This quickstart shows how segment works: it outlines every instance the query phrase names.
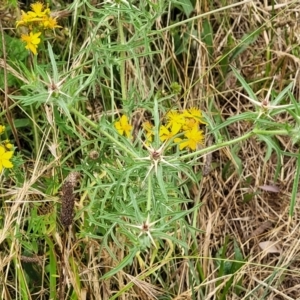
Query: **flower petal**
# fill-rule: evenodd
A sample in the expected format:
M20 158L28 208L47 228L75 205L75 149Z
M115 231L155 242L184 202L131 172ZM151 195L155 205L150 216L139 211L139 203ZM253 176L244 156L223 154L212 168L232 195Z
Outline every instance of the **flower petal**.
M2 155L2 159L7 160L11 159L13 155L13 151L8 151Z
M13 166L12 162L11 162L8 160L2 160L3 167L8 168L12 168Z

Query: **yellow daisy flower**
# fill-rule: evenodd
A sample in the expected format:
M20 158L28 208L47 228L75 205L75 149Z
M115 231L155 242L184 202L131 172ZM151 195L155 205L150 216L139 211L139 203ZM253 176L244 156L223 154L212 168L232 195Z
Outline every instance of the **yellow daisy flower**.
M36 3L31 4L31 7L32 11L29 11L28 14L29 16L34 17L39 17L41 18L45 16L50 14L50 9L48 8L47 7L44 11L44 4L40 2L36 2Z
M174 137L177 133L176 131L169 130L166 126L162 125L161 127L160 125L159 136L161 141L163 142L170 139ZM180 142L182 140L179 138L175 138L174 141L176 143Z
M123 115L122 115L121 119L115 123L115 127L121 136L122 135L127 135L125 136L130 137L132 128L133 128L132 125L129 124L127 116Z
M43 26L44 28L53 29L58 28L62 28L62 26L57 25L57 21L56 18L49 17L45 17L43 20Z
M171 111L166 114L167 121L166 127L171 129L172 133L174 133L174 135L178 133L182 127L182 126L184 123L184 118L183 114L181 114L176 111Z
M38 43L39 44L41 40L39 37L41 34L41 32L35 33L30 32L30 34L28 35L22 34L21 36L21 40L25 42L26 42L27 45L24 47L29 50L35 55L37 54Z
M206 124L205 120L204 122L203 119L203 118L201 110L195 107L193 107L187 110L184 110L183 114L184 116L185 117L193 119L199 123L200 124Z
M197 149L197 145L199 144L203 144L204 140L204 138L203 131L198 129L199 128L195 127L190 130L186 131L186 132L184 135L187 139L180 143L179 147L180 149L181 150L185 148L189 148L194 151Z
M16 22L16 29L19 26L26 26L30 21L31 23L32 17L28 15L28 14L23 11L20 12L22 13L21 20Z
M198 128L199 127L199 123L194 119L190 118L185 118L185 122L183 126L182 127L182 128L184 131L193 129L194 127Z

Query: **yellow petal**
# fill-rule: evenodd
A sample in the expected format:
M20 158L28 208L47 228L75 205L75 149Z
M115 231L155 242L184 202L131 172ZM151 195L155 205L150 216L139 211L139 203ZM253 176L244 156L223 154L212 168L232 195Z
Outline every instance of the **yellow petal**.
M12 158L13 154L13 151L8 151L2 155L2 159L4 160L8 160Z
M6 152L5 149L1 144L0 147L0 157Z
M13 166L13 164L8 160L2 160L3 167L8 168L12 168Z

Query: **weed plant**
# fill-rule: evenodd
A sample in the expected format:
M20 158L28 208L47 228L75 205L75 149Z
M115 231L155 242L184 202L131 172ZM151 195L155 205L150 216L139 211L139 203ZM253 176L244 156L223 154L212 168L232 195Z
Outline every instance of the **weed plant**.
M73 1L67 4L59 1L38 2L19 8L15 2L3 2L0 12L1 21L0 78L2 100L0 154L1 190L0 215L0 299L297 299L300 295L296 287L300 277L297 267L299 252L299 184L300 170L299 139L300 120L298 58L299 51L296 10L300 9L299 2L262 4L247 0L217 2L192 0L170 1ZM283 25L286 14L291 20Z

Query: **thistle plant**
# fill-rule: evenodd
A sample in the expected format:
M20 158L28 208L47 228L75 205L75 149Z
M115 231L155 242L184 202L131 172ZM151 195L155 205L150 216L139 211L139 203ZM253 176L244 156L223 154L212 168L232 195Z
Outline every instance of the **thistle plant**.
M243 210L249 204L240 195L257 186L251 186L274 175L275 181L282 169L283 156L289 151L281 146L286 139L299 144L300 111L299 102L293 92L295 86L291 83L277 93L275 79L261 102L256 89L260 82L250 83L239 74L246 74L233 68L232 73L236 84L232 103L218 89L230 68L229 64L249 46L244 38L237 50L230 44L226 45L226 38L235 44L237 29L220 34L223 28L211 22L228 24L224 6L217 9L213 18L209 19L207 8L202 16L201 3L173 1L121 1L74 1L65 9L71 17L63 26L68 29L68 38L57 47L48 42L48 49L37 59L37 55L54 29L60 28L48 5L37 2L31 5L31 10L23 13L16 26L22 33L21 40L35 59L17 62L13 67L8 60L8 70L17 75L19 88L8 96L14 103L16 127L24 141L27 158L25 171L16 178L17 187L24 185L23 190L15 196L10 192L12 206L10 218L4 222L3 236L8 237L8 257L26 251L45 256L41 291L35 291L37 285L17 258L15 259L16 287L9 282L5 288L8 293L17 289L16 294L8 297L27 299L30 293L43 297L42 292L49 291L48 299L57 299L57 275L61 225L66 236L70 233L68 255L62 260L67 291L65 297L79 299L83 291L97 291L88 297L113 299L124 298L138 298L140 286L151 284L162 289L164 298L189 297L204 299L215 296L225 300L230 287L236 284L234 278L240 267L249 269L250 263L243 263L249 249L242 249L247 242L238 236L239 230L229 231L230 239L236 238L238 245L232 244L238 256L226 255L233 247L225 242L221 255L215 255L225 235L220 228L235 229L247 223L248 215L257 209ZM13 145L4 138L0 143L0 171L18 164L13 159ZM300 153L289 153L290 157L298 159L291 199L291 218L298 193L300 173ZM248 168L247 152L253 152L258 168ZM75 207L75 188L79 172L82 179ZM230 272L224 272L228 256L238 261L230 265ZM39 213L43 205L51 206L51 212L44 216ZM288 114L290 122L278 122L280 114ZM258 169L267 176L251 181ZM277 168L264 168L271 157ZM174 11L179 12L182 4L182 13L173 21ZM183 15L192 17L181 22L177 20ZM232 55L220 53L229 48ZM261 81L267 86L271 77ZM74 222L73 231L65 230ZM225 262L214 266L214 260ZM268 210L261 209L263 218ZM281 70L283 65L269 70ZM0 132L5 132L5 127L0 125ZM244 214L233 215L240 209ZM262 155L255 156L258 148ZM225 40L216 44L219 37ZM246 62L242 58L237 65ZM283 277L280 273L279 287ZM233 3L230 8L241 4ZM218 290L224 295L219 297Z

